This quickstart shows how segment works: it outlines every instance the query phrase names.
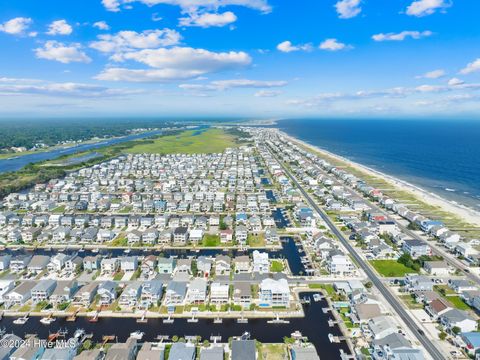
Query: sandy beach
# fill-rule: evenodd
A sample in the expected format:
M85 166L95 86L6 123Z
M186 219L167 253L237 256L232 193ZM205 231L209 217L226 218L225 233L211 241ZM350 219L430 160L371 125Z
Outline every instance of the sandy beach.
M450 213L471 224L474 226L480 226L480 212L477 211L461 204L450 201L434 193L425 190L408 182L399 179L368 167L354 162L344 157L335 154L323 149L300 140L289 135L279 130L280 133L291 141L302 145L305 147L326 155L335 159L343 162L347 165L352 167L359 171L363 172L367 175L374 176L381 178L396 188L410 193L427 204L438 207L444 211Z

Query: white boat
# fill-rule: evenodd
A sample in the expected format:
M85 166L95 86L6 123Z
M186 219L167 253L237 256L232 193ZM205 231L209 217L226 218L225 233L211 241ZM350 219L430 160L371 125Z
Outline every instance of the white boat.
M302 338L302 336L303 336L301 332L297 330L298 331L296 331L292 333L291 332L291 336L293 339L297 339L297 340Z
M125 249L124 252L125 254L129 254L131 251L131 249Z
M13 321L13 324L18 325L22 325L26 323L29 319L28 316L23 316L25 317L21 317Z
M55 321L56 319L53 317L45 317L40 319L40 323L42 323L44 325L49 325Z
M135 339L140 340L143 338L144 334L144 332L138 331L137 329L137 331L130 333L130 337Z
M74 338L76 339L80 339L81 337L85 335L85 330L83 329L77 329L74 334Z
M321 298L320 294L313 294L313 299L316 303L317 302L321 300Z

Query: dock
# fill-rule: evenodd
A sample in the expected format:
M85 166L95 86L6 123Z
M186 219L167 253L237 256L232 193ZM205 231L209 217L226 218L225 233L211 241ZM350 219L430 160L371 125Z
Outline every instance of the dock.
M213 336L213 334L210 338L210 342L211 341L214 343L221 342L222 338L221 336Z
M77 317L77 315L79 311L80 310L77 310L65 319L67 320L65 321L70 322L75 322Z
M171 316L167 317L169 318L163 319L163 323L167 324L171 324L174 323L174 319L171 318Z
M141 318L137 318L136 322L139 323L147 323L148 321L148 319L146 317L146 312L144 313L143 314Z
M331 319L329 319L328 322L329 327L333 327L338 324L338 321L335 321Z
M266 322L269 324L289 324L290 322L289 320L281 319L278 314L277 314L275 319L269 320Z

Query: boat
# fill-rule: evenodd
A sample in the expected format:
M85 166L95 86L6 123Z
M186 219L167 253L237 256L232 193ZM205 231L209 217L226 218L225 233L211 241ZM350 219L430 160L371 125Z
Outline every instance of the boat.
M330 333L329 332L328 337L329 340L332 344L335 340L334 335Z
M313 299L315 302L319 302L321 299L321 295L319 294L313 294Z
M131 249L125 249L124 252L125 254L129 254L131 251Z
M130 337L135 339L140 340L142 339L145 333L138 330L137 331L130 333Z
M249 332L244 332L241 337L241 340L249 340L251 335L250 334Z
M13 321L13 324L18 325L24 325L29 319L28 315L26 315L24 316L19 318Z
M98 253L99 251L99 249L98 248L94 248L92 251L92 253Z
M51 316L45 317L40 319L40 323L42 323L44 325L49 325L55 321L56 319L50 315Z
M291 337L294 339L301 339L303 336L301 332L297 330L298 331L296 331L292 333L291 332Z
M85 334L85 330L83 329L77 329L74 333L74 338L77 339L81 339Z

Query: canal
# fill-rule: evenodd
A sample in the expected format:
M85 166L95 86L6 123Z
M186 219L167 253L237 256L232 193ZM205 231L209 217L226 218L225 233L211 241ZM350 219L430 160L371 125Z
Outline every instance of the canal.
M196 250L188 249L176 249L154 250L146 248L144 249L135 249L129 249L128 256L144 256L148 255L163 256L174 256L180 258L185 258L193 256L209 256L213 257L220 254L228 255L233 258L238 255L242 255L247 254L251 255L254 250L248 249L244 251L235 249L200 249ZM279 258L286 259L293 275L305 275L305 270L299 252L292 237L281 237L282 248L278 250L258 250L268 252L270 258ZM33 254L52 256L59 252L68 254L77 253L82 257L96 255L93 251L88 249L81 251L71 248L67 248L61 251L54 248L50 249L40 248L34 250L20 249L14 250L7 248L1 252L13 256L26 253ZM100 249L98 253L105 257L118 257L127 255L124 249Z
M23 325L13 325L14 317L5 317L0 322L0 327L4 328L7 333L11 332L23 338L28 334L37 334L39 338L47 338L50 333L54 333L61 329L68 331L68 336L73 336L76 329L84 329L87 334L93 334L93 341L101 343L103 335L116 335L118 342L125 342L131 332L138 330L145 333L143 341L155 341L158 336L200 336L204 340L209 340L213 336L219 336L224 343L231 337L241 335L245 332L249 332L252 338L264 343L276 343L283 342L283 337L290 337L293 332L300 331L316 348L321 359L340 359L340 349L349 354L348 346L345 342L337 343L331 343L327 335L342 336L340 329L336 326L330 327L327 320L334 319L330 312L326 314L321 310L328 306L326 300L314 302L311 293L300 293L301 298L307 297L311 299L310 305L304 305L305 317L292 319L288 324L270 324L264 319L250 319L248 323L237 323L235 319L223 319L223 323L219 324L214 323L212 319L198 319L198 323L190 323L185 319L176 319L170 324L163 323L162 319L149 319L147 323L138 323L132 318L100 318L97 323L90 323L85 317L77 318L76 322L68 322L63 318L59 318L49 326L41 325L39 317L32 317Z

